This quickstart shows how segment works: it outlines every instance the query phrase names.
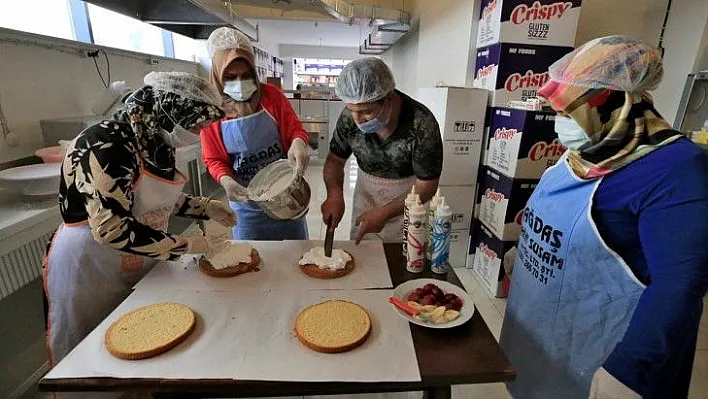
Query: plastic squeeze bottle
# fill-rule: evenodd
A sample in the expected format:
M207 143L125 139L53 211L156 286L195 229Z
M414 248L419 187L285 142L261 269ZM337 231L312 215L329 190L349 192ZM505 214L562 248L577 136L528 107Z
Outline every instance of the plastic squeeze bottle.
M445 202L444 196L442 197L436 210L435 215L433 234L433 254L431 260L431 269L434 273L441 274L445 274L449 270L450 236L452 221L452 213L450 208Z
M440 194L440 190L439 188L429 203L428 212L428 229L426 243L426 262L429 266L433 253L433 233L435 216L435 212L440 202L441 198Z
M407 240L407 271L414 273L420 273L425 269L427 229L427 219L428 215L425 208L419 200L410 208L409 215L409 222Z
M407 239L409 219L410 208L415 205L419 198L418 194L415 191L415 186L412 186L411 191L406 198L404 204L403 227L403 234L402 238L403 246L403 250L402 252L404 257L407 257Z

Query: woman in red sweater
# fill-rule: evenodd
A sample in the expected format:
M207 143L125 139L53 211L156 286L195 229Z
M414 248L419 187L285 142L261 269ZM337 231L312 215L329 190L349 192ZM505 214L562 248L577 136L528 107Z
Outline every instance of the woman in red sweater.
M254 51L249 39L239 31L223 27L213 31L208 41L208 48L212 63L211 72L211 82L224 97L223 105L226 117L207 126L201 133L203 159L209 172L225 189L232 208L237 214L238 222L233 231L233 238L244 240L308 240L308 232L305 218L289 221L272 220L257 204L248 200L248 185L257 172L273 162L287 157L298 174L302 175L308 163L308 136L288 100L278 88L270 84L259 83L254 62Z

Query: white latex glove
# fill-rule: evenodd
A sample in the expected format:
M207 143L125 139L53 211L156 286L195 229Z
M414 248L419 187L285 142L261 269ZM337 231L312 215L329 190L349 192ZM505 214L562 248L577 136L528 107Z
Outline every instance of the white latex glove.
M187 247L186 254L203 254L208 257L215 253L229 242L227 235L218 235L216 236L201 236L187 237Z
M235 181L232 177L228 176L222 176L219 183L223 186L226 191L227 196L230 201L237 202L245 202L249 200L249 193L247 189Z
M602 367L594 373L589 396L590 399L641 399L641 396L618 380L603 368Z
M308 147L306 143L300 138L296 138L292 143L290 148L288 152L288 159L295 172L298 176L302 176L307 168L309 161L309 156Z
M211 219L226 227L230 227L236 224L237 220L236 215L229 205L223 202L214 200L208 200L206 207L206 215Z

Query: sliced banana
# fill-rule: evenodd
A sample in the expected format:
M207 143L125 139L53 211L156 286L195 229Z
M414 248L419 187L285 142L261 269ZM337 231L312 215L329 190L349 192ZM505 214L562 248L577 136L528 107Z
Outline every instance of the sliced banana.
M434 305L424 305L426 306L421 306L420 310L423 312L428 313L433 312L436 308L436 306Z
M431 319L435 320L439 318L443 317L444 314L446 309L444 306L440 306L436 308L431 312Z
M408 305L415 309L420 310L422 306L418 303L413 301L407 301Z
M433 323L437 325L438 324L444 324L448 322L448 320L443 316L445 315L441 315L440 317L434 319L433 322Z
M443 315L444 319L448 322L450 322L458 318L460 313L458 312L460 311L452 310L445 310Z

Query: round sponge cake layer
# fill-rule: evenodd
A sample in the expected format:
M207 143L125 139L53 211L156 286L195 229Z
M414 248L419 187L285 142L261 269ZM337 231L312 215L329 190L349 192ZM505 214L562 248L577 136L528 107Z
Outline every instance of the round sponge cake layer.
M296 320L295 331L298 338L304 345L313 350L326 353L339 353L349 351L363 344L369 336L372 327L370 317L367 311L359 305L354 303L340 300L332 300L309 306L301 311Z
M152 357L168 351L182 342L189 336L196 326L196 317L193 311L187 306L177 303L158 303L136 309L124 315L114 322L108 329L105 336L105 346L111 354L121 359L136 360Z

